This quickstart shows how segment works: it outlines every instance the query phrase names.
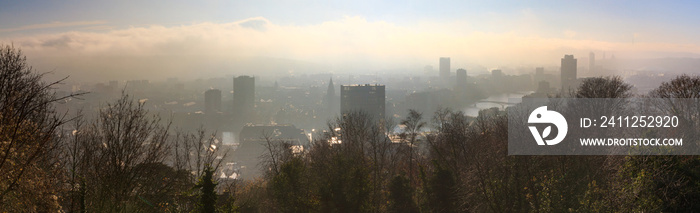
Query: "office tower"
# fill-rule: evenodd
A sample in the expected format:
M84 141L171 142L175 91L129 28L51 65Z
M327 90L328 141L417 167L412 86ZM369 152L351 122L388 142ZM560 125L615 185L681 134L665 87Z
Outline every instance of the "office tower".
M345 86L341 85L341 105L340 109L343 116L345 116L349 113L355 111L363 111L376 120L384 119L385 111L385 85L374 85L366 84L364 85L351 85Z
M589 73L593 73L595 70L595 54L592 52L590 52L589 57Z
M234 82L233 87L234 87L233 100L233 109L235 115L247 115L252 113L255 105L255 78L248 76L240 76L234 78Z
M205 114L213 114L219 112L221 112L221 90L215 89L210 89L205 92Z
M464 87L467 83L467 71L464 69L458 69L456 72L456 85L454 86L460 87Z
M442 80L446 82L449 80L450 76L450 58L448 57L441 57L439 63L439 75Z
M566 93L570 90L575 90L577 86L576 84L577 80L577 59L575 59L573 55L565 55L565 57L561 59L561 92Z

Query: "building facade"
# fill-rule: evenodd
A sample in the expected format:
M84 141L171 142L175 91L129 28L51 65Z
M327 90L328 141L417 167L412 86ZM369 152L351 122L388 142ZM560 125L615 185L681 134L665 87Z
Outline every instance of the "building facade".
M212 114L216 113L221 112L221 107L222 103L221 101L222 97L221 90L215 89L210 89L205 92L205 111L204 109L205 114Z
M384 119L385 113L385 85L374 85L366 84L364 85L341 85L341 104L340 108L342 116L346 116L350 113L356 111L363 111L376 120Z
M234 114L240 115L244 115L252 113L254 109L255 103L255 78L250 76L240 76L234 78L233 89L234 87L233 100L233 108Z
M577 86L577 59L575 59L573 55L565 55L565 57L561 59L561 92L566 93L571 90L575 90Z
M450 69L451 63L450 58L448 57L441 57L439 61L439 74L440 78L444 81L448 81L450 77L450 73L451 67Z

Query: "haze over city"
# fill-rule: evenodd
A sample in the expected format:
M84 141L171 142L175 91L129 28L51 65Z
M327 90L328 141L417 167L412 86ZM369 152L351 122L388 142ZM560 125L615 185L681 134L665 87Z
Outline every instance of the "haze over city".
M0 212L533 212L700 212L700 84L700 19L698 2L622 1L332 1L134 1L27 1L0 1Z
M150 79L157 80L172 76L188 79L250 74L276 76L305 73L361 73L366 74L399 73L422 76L425 65L437 66L436 58L449 55L455 68L466 68L470 75L498 68L528 66L557 66L559 58L566 54L584 57L594 51L600 60L604 54L622 59L639 59L700 56L700 31L694 26L700 19L693 15L694 2L640 2L614 1L572 2L544 1L529 3L514 1L493 2L489 1L460 2L450 1L397 2L393 1L328 2L314 1L289 2L261 1L252 2L222 1L131 2L83 1L57 2L45 1L0 2L0 41L22 49L36 69L55 72L59 76L70 75L72 80ZM654 69L663 71L665 67L652 64L637 69Z

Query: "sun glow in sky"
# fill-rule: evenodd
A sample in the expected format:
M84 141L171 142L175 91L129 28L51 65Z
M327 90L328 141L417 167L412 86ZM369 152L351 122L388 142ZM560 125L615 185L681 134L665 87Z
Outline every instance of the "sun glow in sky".
M532 66L556 66L563 54L574 54L585 58L590 51L612 53L620 57L700 57L700 16L693 10L699 6L696 2L625 1L539 1L535 2L509 1L496 2L488 1L257 1L250 2L234 1L142 1L112 2L79 0L75 1L4 1L0 3L0 42L20 47L37 68L88 77L123 78L146 73L175 76L197 70L198 75L218 75L243 73L256 67L238 65L251 58L271 58L298 61L317 65L324 72L355 72L397 69L419 70L426 65L436 66L439 56L452 57L453 68L471 65L490 67L527 65Z

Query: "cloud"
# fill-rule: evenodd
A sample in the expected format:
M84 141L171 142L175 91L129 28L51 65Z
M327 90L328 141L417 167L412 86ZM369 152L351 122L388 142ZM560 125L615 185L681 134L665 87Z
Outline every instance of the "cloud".
M269 24L269 21L261 17L256 17L258 18L253 18L244 20L242 21L236 22L237 25L243 27L253 29L260 31L265 31L266 29L267 24Z
M54 68L79 76L102 78L163 78L170 76L209 77L230 74L261 74L292 69L303 72L299 67L267 66L266 70L256 70L266 66L264 60L247 60L251 58L276 58L310 62L323 65L322 71L345 72L371 72L378 69L403 69L407 66L414 66L421 70L424 65L435 65L440 56L452 56L453 67L460 67L466 64L477 64L488 67L525 64L530 65L557 65L563 54L578 54L585 55L592 50L616 51L619 58L624 53L632 54L642 52L677 52L700 53L700 47L696 44L652 42L648 41L631 43L602 41L589 39L575 39L576 31L565 31L561 37L546 37L531 33L537 29L531 29L526 33L515 31L497 33L466 29L470 22L423 22L407 26L381 21L370 21L357 16L311 25L284 25L276 24L262 17L258 17L227 23L201 23L168 27L158 25L112 30L102 32L80 31L0 38L0 43L12 43L19 47L40 66L50 71Z
M11 32L30 30L43 29L54 28L71 27L80 26L99 25L107 23L104 21L79 21L77 22L55 22L39 24L29 25L19 27L15 28L8 28L0 29L0 33Z

